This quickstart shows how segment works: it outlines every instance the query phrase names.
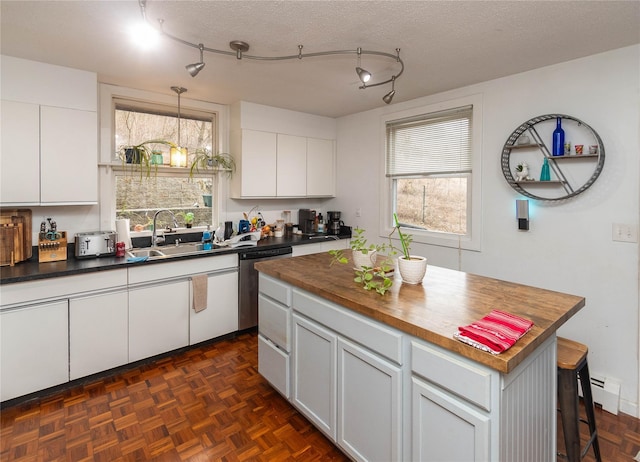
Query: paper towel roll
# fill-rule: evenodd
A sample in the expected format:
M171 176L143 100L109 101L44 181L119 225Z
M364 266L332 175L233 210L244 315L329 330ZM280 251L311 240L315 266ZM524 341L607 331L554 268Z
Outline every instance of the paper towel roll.
M130 232L130 219L116 219L116 228L117 238L118 242L125 242L125 249L132 249L132 244Z

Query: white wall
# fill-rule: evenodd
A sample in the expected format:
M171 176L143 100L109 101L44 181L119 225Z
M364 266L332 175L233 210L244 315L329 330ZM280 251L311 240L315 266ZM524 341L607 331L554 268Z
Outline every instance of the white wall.
M343 212L344 222L367 228L369 237L375 238L379 228L382 181L383 134L381 130L381 116L389 113L480 93L483 99L482 184L482 238L480 252L413 244L414 252L428 257L433 264L587 297L587 306L561 328L559 333L589 345L590 371L621 383L621 411L638 416L638 243L612 242L612 223L639 224L640 128L640 46L633 46L411 101L344 117L338 120L338 196L331 206ZM531 117L551 113L564 113L583 120L598 132L605 146L606 158L603 172L591 188L575 198L557 202L531 201L530 232L518 232L515 216L515 199L523 198L506 183L501 170L500 158L503 145L512 131ZM403 92L400 80L396 91ZM360 207L361 217L355 215Z

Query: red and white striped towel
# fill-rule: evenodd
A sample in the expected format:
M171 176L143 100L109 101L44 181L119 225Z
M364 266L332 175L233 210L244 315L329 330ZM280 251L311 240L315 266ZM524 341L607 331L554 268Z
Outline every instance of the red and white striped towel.
M506 350L515 344L518 339L531 329L534 323L531 321L509 313L498 310L492 310L488 315L477 321L465 326L458 327L458 332L454 333L454 337L463 342L493 354L499 354Z

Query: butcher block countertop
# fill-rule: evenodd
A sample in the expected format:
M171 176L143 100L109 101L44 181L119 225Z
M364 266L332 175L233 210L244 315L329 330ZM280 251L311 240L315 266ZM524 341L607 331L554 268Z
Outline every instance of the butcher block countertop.
M404 332L459 354L503 373L509 373L571 317L585 305L584 297L567 294L429 265L426 275L421 285L403 284L398 273L394 278L394 283L389 292L382 296L372 291L367 291L353 281L354 271L350 264L331 264L331 257L327 252L297 257L258 262L254 267L259 271ZM495 356L454 339L453 335L459 326L466 325L487 315L492 309L499 309L532 320L535 326L505 352ZM345 251L345 255L350 257L350 251Z

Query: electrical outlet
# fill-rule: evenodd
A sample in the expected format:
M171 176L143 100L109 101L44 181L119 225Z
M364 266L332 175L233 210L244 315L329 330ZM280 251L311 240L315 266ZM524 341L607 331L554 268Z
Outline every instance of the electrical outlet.
M359 206L356 210L356 217L361 217L361 209Z
M612 228L612 237L613 241L625 242L629 242L634 243L638 242L638 230L636 226L628 224L613 223Z

